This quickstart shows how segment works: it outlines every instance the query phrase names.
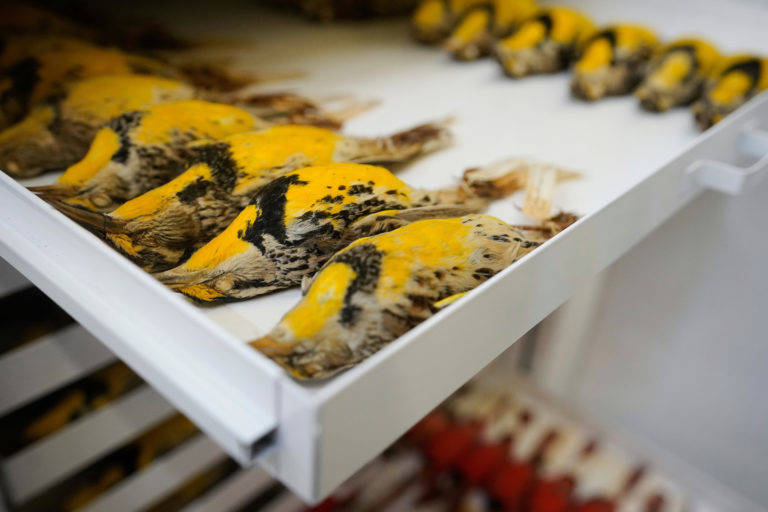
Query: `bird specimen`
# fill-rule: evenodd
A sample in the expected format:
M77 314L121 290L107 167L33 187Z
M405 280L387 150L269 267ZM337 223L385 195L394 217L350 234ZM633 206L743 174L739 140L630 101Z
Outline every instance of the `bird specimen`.
M704 84L713 71L720 58L718 50L706 40L691 38L683 38L668 44L651 62L646 76L634 94L644 109L656 112L662 112L676 106L688 105L701 95Z
M533 164L525 160L513 159L465 172L461 185L430 191L411 188L382 167L345 163L307 167L281 176L262 188L247 207L215 238L191 255L187 261L175 268L154 276L174 289L201 302L242 300L299 284L303 278L312 274L336 251L358 238L389 229L405 220L461 215L482 210L495 198L504 196L524 186L528 168ZM370 215L386 210L402 210L385 216ZM572 177L570 173L563 171L562 178Z
M243 94L202 91L185 82L147 75L125 74L97 76L70 83L61 94L38 104L24 120L0 132L0 168L17 178L27 178L49 171L65 169L84 158L97 132L112 119L123 114L171 101L196 98L227 103L242 107L254 116L255 126L285 123L315 124L338 129L346 116L357 114L352 106L335 113L325 111L309 99L290 93Z
M485 0L423 0L413 13L411 20L411 27L414 37L423 43L430 44L439 42L449 35L460 15L470 7L483 3Z
M2 45L0 76L0 128L7 127L23 118L37 103L62 93L68 83L84 78L110 74L143 74L173 78L179 78L167 64L155 59L126 53L118 49L103 47L72 38L46 38L30 43L31 36L5 38Z
M256 192L275 178L306 165L336 162L392 162L403 161L447 145L452 137L445 123L427 123L385 137L367 138L344 136L324 128L286 125L231 136L214 143L204 141L191 147L193 152L187 170L175 179L126 203L107 215L93 215L79 209L63 208L73 218L98 230L103 230L108 240L119 250L145 269L155 271L171 268L222 231L250 202Z
M253 346L277 362L297 379L318 379L328 377L361 361L433 314L437 302L459 293L468 291L516 261L539 245L511 226L494 217L480 214L456 218L420 220L383 234L359 239L334 255L314 276L299 303L286 314L268 335L252 342Z
M116 48L98 46L90 42L68 37L23 35L4 38L0 35L0 128L5 128L20 120L36 105L42 102L56 102L71 83L84 78L106 75L125 74L137 74L159 76L184 81L194 86L200 99L237 104L246 108L253 108L256 114L261 115L259 108L270 114L294 115L298 113L306 117L311 114L318 117L317 122L335 123L334 119L323 118L314 102L293 94L248 94L243 88L256 82L258 77L247 73L239 73L217 66L205 63L185 64L181 63L173 64L155 59L126 53ZM293 123L303 122L293 117Z
M18 178L32 177L47 171L65 168L84 157L92 140L99 129L112 118L128 111L140 110L167 101L190 99L195 96L195 88L176 80L145 75L128 75L98 76L72 83L60 97L36 106L24 120L0 132L0 169Z
M563 7L541 8L541 11L524 22L510 35L497 43L495 49L498 61L507 75L517 78L533 74L557 72L567 68L577 51L579 45L588 39L594 32L593 24L587 17L577 11Z
M696 121L702 130L707 129L735 110L751 98L768 87L768 59L750 55L739 55L726 58L720 62L711 79L707 81L702 97L693 106L693 110Z
M638 25L622 24L602 29L596 33L585 43L584 48L574 67L571 88L572 94L576 97L590 101L596 100L608 95L622 95L630 93L643 78L644 68L658 45L658 39L655 33L646 27Z
M217 140L230 135L264 127L266 123L243 110L230 105L199 100L182 100L155 105L147 109L130 111L113 119L98 132L84 158L65 172L54 186L32 188L46 198L63 198L66 202L94 210L112 209L125 201L166 183L184 170L184 164L191 156L190 142L201 139Z
M481 4L471 7L462 14L455 27L444 44L445 48L456 58L462 60L472 60L490 53L496 39L506 36L517 26L525 20L536 13L537 7L534 0L494 0L493 2Z

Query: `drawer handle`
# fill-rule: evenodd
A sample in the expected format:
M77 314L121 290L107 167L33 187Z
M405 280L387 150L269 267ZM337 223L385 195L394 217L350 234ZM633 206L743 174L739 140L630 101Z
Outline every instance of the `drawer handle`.
M758 158L756 162L748 167L742 167L714 160L701 160L693 163L687 170L687 174L691 175L699 185L708 188L733 195L737 195L754 186L768 174L768 131L754 128L746 128L741 131L737 140L738 148L745 153Z

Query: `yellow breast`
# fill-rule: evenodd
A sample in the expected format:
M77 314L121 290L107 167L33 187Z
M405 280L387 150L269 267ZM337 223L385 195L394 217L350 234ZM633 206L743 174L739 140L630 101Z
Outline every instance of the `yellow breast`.
M156 105L149 109L142 119L140 125L132 134L136 141L149 144L161 144L171 142L175 136L185 133L193 133L198 138L220 139L226 136L252 129L255 121L251 114L234 106L197 100L183 100Z
M184 265L186 270L196 270L211 269L232 257L242 253L251 248L250 244L241 238L242 234L252 225L261 214L261 210L255 205L248 205L227 228L208 243L194 253Z
M329 321L333 321L343 307L346 291L357 275L350 265L345 263L332 263L323 269L317 276L307 293L297 305L282 318L281 324L290 330L294 337L301 339L311 338L321 331Z
M144 109L156 103L173 99L191 98L194 92L191 87L179 81L146 75L124 74L93 77L79 81L69 89L66 97L62 103L62 112L66 115L84 116L96 119L107 120L129 111Z
M408 284L419 270L460 270L470 264L472 256L478 248L473 240L473 226L464 222L462 218L420 220L393 231L375 236L359 239L337 253L337 257L353 250L360 245L372 245L382 254L381 267L375 293L377 299L385 303L398 300L406 293ZM352 266L345 262L333 260L317 274L303 299L282 319L280 325L288 330L296 340L309 339L316 335L330 322L335 322L343 306L347 291L357 275ZM488 217L489 224L500 223L498 219Z
M383 167L369 165L345 163L334 163L325 165L306 167L288 175L294 175L303 183L290 186L286 193L285 214L285 226L289 225L294 220L311 209L317 209L319 201L323 202L322 210L332 215L342 210L344 206L359 201L359 196L353 193L355 186L371 187L373 193L385 195L390 189L395 193L388 194L393 200L398 199L403 202L409 201L411 194L411 188ZM321 201L328 196L339 197L337 201L329 202Z
M466 44L473 40L480 32L489 27L491 20L491 15L489 11L485 9L477 9L469 13L451 35L451 43L458 46Z
M593 31L594 27L591 21L584 15L574 10L560 7L555 7L548 10L552 21L552 29L550 37L553 41L563 44L573 44Z
M95 176L120 148L120 142L118 134L108 127L104 127L96 135L87 153L83 159L69 167L59 178L58 182L64 185L75 187L83 186L86 182Z
M610 42L605 38L598 38L590 43L586 49L583 55L575 65L575 70L580 73L589 73L609 66L612 60L613 54L613 49Z
M413 15L412 21L415 26L422 29L427 29L439 27L448 18L448 12L445 4L443 0L426 0L418 6Z
M41 66L38 71L39 81L30 98L32 103L36 103L63 85L67 79L71 79L73 74L77 77L86 77L110 74L131 74L134 63L134 58L118 50L84 45L74 51L67 48L59 49L44 53L38 57Z
M716 86L710 91L709 95L712 101L716 103L725 105L730 103L741 97L749 91L753 86L753 80L749 75L741 71L732 71L721 77Z
M513 34L503 40L500 44L505 48L512 51L533 48L543 41L547 34L545 24L538 20L530 20L525 23Z
M664 87L671 88L681 83L684 78L689 75L693 64L689 55L686 52L678 51L667 54L659 67L653 74L651 78L656 83Z
M381 300L396 300L404 291L412 275L414 269L421 268L434 269L460 267L464 266L475 248L469 241L471 227L463 223L461 218L451 218L416 222L394 231L369 239L384 255L380 277L376 293ZM358 243L364 243L362 238Z
M630 51L635 51L643 47L655 47L658 43L658 38L654 31L642 25L618 25L615 29L617 47L623 50Z
M166 205L175 199L176 194L192 183L200 179L211 180L211 168L206 164L198 164L191 167L181 175L161 186L151 190L137 197L126 202L111 213L113 217L121 219L134 219L142 216L151 215L159 211Z
M698 68L699 72L708 75L712 73L717 65L721 58L721 55L717 48L708 42L700 39L688 38L686 39L682 39L675 43L678 45L687 45L692 47L698 61Z
M534 15L537 10L536 2L533 0L495 0L493 5L495 10L494 17L495 26L498 31L521 23L526 19Z
M228 137L224 140L230 148L230 153L241 171L235 191L238 192L249 187L254 180L259 181L264 177L264 171L284 164L293 156L301 155L315 164L324 164L332 161L337 143L341 138L331 130L308 126L286 125L279 126L256 132L248 132Z
M358 240L337 254L342 254L361 244L373 244L383 255L382 265L376 291L379 300L396 300L401 297L415 269L424 268L434 269L451 268L466 260L473 250L466 242L471 229L458 219L417 222L389 233ZM341 262L332 262L317 274L309 289L297 306L284 316L281 323L296 339L309 339L316 335L330 322L334 322L342 308L347 291L357 274L349 264Z
M754 88L759 91L768 88L768 59L757 59L759 64L757 78L739 69L731 69L735 66L754 60L756 57L749 55L736 55L720 59L713 73L716 81L714 86L708 93L709 98L713 103L728 104L740 98Z

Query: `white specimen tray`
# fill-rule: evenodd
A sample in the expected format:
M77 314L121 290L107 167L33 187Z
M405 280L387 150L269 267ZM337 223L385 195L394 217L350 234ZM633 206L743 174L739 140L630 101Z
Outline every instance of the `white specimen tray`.
M707 187L737 194L766 173L768 163L768 96L761 95L703 136L696 131L687 108L660 115L643 112L630 96L585 105L568 97L568 74L513 80L504 79L492 59L466 64L451 61L441 51L412 43L404 20L324 26L307 23L245 3L151 6L153 17L191 36L218 40L209 56L232 56L235 66L270 73L301 70L307 75L294 82L264 84L263 91L288 88L318 97L348 92L362 99L381 99L381 105L350 121L345 129L349 134L383 134L431 119L454 115L457 142L453 147L417 160L399 173L409 185L435 188L455 183L462 170L508 156L526 155L581 171L584 178L558 186L556 207L583 216L577 224L356 367L315 386L299 384L244 342L267 332L300 297L296 290L214 308L200 308L171 292L92 235L29 193L22 185L48 183L56 177L48 176L20 184L0 174L0 256L42 289L241 463L257 461L309 502L319 500L572 295L579 286L615 260ZM768 50L768 10L739 0L727 2L615 2L596 0L579 4L599 20L626 19L650 22L666 37L696 32L706 33L724 49ZM495 203L489 212L511 222L531 222L519 213L522 194Z

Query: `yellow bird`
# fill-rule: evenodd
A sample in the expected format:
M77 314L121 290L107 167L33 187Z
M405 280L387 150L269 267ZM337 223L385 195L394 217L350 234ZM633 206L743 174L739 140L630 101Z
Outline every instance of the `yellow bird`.
M421 42L428 44L433 44L443 40L449 33L462 13L471 7L485 2L487 0L423 0L413 13L411 20L411 29L415 38Z
M711 78L707 81L703 95L693 106L693 113L700 128L704 130L710 127L735 110L758 93L768 88L768 59L752 55L736 55L722 60L716 68Z
M60 97L36 106L24 120L0 132L0 168L16 178L28 178L52 170L63 169L84 157L97 131L112 118L125 112L144 109L153 105L175 100L192 99L196 93L192 86L176 80L145 75L128 75L98 76L71 83Z
M644 109L655 112L662 112L676 106L687 105L694 101L701 95L704 84L715 68L721 58L717 49L711 44L701 39L691 38L683 38L668 44L659 55L651 61L647 75L634 94Z
M571 92L577 98L593 101L608 95L622 95L630 93L642 80L645 66L656 50L659 43L657 35L651 30L641 25L621 24L602 29L593 35L586 43L574 67L571 85Z
M66 171L53 186L32 189L48 198L64 197L66 202L92 210L110 209L147 191L162 185L182 172L186 160L193 155L189 143L200 139L217 140L230 135L264 127L268 124L246 111L230 105L199 100L181 100L152 106L146 109L127 112L113 119L97 133L85 157Z
M303 166L336 162L400 162L447 145L452 139L445 123L427 123L386 137L368 138L344 136L325 128L287 125L227 137L218 142L203 141L191 148L193 155L186 171L168 183L127 202L106 216L89 214L80 210L64 209L75 219L97 230L104 229L107 238L117 249L147 270L156 271L167 269L179 264L191 251L199 248L223 230L250 201L259 189L277 177Z
M339 123L334 119L325 115L314 102L294 94L250 94L242 89L257 81L257 77L247 73L240 73L203 63L176 65L151 58L130 54L115 48L99 46L89 42L69 37L53 36L23 35L0 38L0 130L22 120L37 104L55 102L63 95L70 84L85 78L107 75L141 74L177 79L191 84L197 91L197 98L235 104L252 110L257 115L282 115L282 122L305 123ZM304 120L313 115L314 120L300 121L295 115L301 115Z
M496 57L505 73L512 77L517 78L533 74L557 72L566 69L575 55L579 46L593 34L594 26L586 16L577 11L563 7L543 8L520 25L512 34L498 42L495 47Z
M363 360L429 317L440 307L439 302L472 289L536 248L539 244L504 222L490 215L472 215L459 218L421 220L383 234L359 239L331 257L312 279L299 303L286 314L268 335L250 344L281 365L295 378L308 380L326 378Z
M254 126L285 123L310 124L338 128L345 118L356 113L353 109L337 113L327 112L309 99L290 93L240 94L203 91L183 81L146 75L119 74L97 76L70 83L64 89L62 93L34 107L25 119L0 132L0 168L16 178L28 178L48 171L65 169L85 157L97 132L112 119L126 113L145 109L155 105L172 101L195 99L228 103L242 108L265 122L257 122Z
M112 74L143 74L173 78L179 78L171 67L156 59L129 54L115 48L100 47L90 43L72 38L48 39L42 42L31 44L29 36L6 39L0 57L3 63L0 73L0 128L6 127L22 119L33 106L48 98L62 93L68 83L84 78Z
M507 36L517 26L537 12L537 6L534 0L495 0L486 4L480 4L467 9L462 15L444 45L447 51L460 60L473 60L489 54L496 39Z
M524 187L530 162L524 160L512 159L483 168L467 171L460 185L433 191L411 188L383 167L349 163L338 163L308 167L281 176L262 188L250 203L227 228L178 267L155 275L162 282L196 300L206 302L246 299L299 284L304 277L311 275L336 251L358 238L395 227L400 222L423 218L457 216L481 210L493 199ZM386 210L401 210L382 217L368 215ZM570 177L567 172L561 178Z

